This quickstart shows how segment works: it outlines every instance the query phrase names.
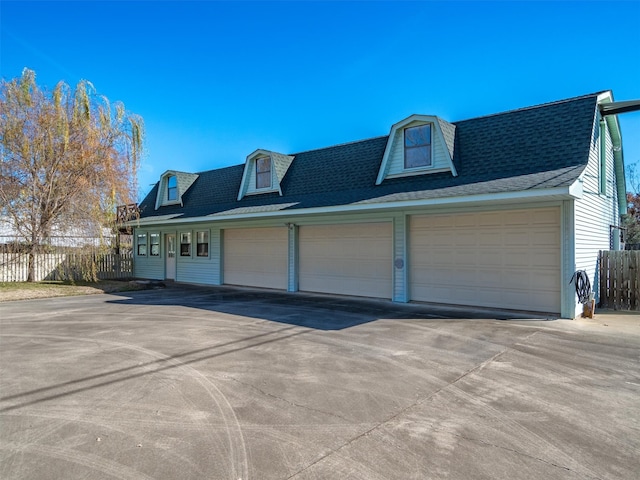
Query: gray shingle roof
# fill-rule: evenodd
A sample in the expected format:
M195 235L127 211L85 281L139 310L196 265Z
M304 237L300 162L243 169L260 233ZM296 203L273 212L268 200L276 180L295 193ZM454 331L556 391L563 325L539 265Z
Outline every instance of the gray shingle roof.
M388 138L384 136L295 154L294 159L281 181L283 196L276 193L246 196L241 201L236 201L244 164L202 172L183 196L184 208L177 205L154 208L158 184L141 203L141 217L179 215L183 218L210 215L222 215L345 205L441 198L469 195L511 192L570 186L586 168L595 120L598 93L552 103L451 123L441 122L445 139L452 153L458 176L454 177L448 172L388 179L376 187L375 182Z

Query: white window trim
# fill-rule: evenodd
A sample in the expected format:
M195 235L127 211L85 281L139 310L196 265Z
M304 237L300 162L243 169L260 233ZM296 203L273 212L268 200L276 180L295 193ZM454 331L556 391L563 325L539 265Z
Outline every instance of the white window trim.
M446 147L446 142L437 116L414 114L395 124L391 128L383 156L376 179L375 185L381 185L386 178L390 178L423 174L430 174L448 170L454 177L459 176L453 162L452 153L448 148L444 148L444 157L441 161L441 165L447 165L443 167L432 167L435 163L433 148L437 142ZM429 167L420 167L415 169L403 170L402 172L390 174L388 172L392 156L395 152L397 143L400 140L402 151L404 157L404 130L406 127L417 126L420 124L432 124L432 136L431 140L432 152L432 165ZM397 138L402 134L402 138Z
M149 232L147 236L148 236L148 256L151 257L160 257L162 252L162 237L160 232ZM158 241L157 246L158 244L158 253L154 255L152 252L152 248L153 244L151 242L151 238L153 235L157 235Z
M179 202L178 180L176 175L175 174L171 174L166 177L166 201L169 202ZM172 189L176 190L175 191L175 198L173 199L169 198L170 190ZM170 187L169 183L171 179L175 179L175 187Z
M211 259L211 234L210 229L201 229L195 231L195 259ZM203 232L207 233L207 255L198 255L198 244L199 246L198 238L198 234Z
M408 125L402 129L403 166L403 172L411 172L428 170L433 169L435 164L433 156L434 156L433 139L435 127L433 123L427 122L417 125ZM415 147L406 147L406 132L411 129L420 127L429 126L429 133L430 141L428 145L430 163L427 165L422 165L414 167L406 167L407 159L407 148L422 148L428 146L426 145L422 145Z
M185 258L193 258L193 232L189 230L190 231L178 231L177 248L177 253L176 257ZM189 241L190 239L189 246L190 244L189 251L189 255L182 255L182 234L189 234Z
M273 170L274 166L272 157L269 155L263 155L257 157L253 159L253 168L255 172L255 191L262 193L268 191L273 190ZM258 187L258 160L262 159L268 159L269 163L269 185L265 187ZM266 173L265 171L260 173Z
M136 236L136 256L143 257L148 257L149 255L149 241L148 234L149 233L146 232L142 233L137 233ZM145 253L140 255L139 251L139 247L144 244L139 243L140 236L145 238Z
M385 178L397 178L422 175L427 171L430 173L451 172L450 168L446 167L438 167L440 168L432 167L422 167L418 168L414 168L405 170L401 172L392 174L388 174Z

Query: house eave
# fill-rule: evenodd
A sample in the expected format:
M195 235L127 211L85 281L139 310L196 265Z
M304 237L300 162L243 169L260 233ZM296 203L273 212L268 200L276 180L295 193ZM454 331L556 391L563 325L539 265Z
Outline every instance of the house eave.
M519 191L459 196L416 200L370 203L359 203L326 207L295 209L289 209L293 204L287 203L282 205L281 209L267 212L230 214L222 212L198 217L178 218L182 215L142 218L136 221L130 222L131 226L138 227L169 223L174 224L182 224L212 222L219 222L233 220L251 220L310 215L352 213L381 212L395 210L406 210L422 208L445 206L463 206L467 204L489 204L529 202L559 201L580 198L582 193L582 188L578 181L570 186L558 187L547 189L538 189Z

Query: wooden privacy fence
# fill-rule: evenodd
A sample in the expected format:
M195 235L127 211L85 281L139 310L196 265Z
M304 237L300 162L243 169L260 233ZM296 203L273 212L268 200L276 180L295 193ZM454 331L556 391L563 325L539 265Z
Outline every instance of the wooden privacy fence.
M48 253L34 255L34 281L53 280L70 280L77 281L97 279L103 280L112 279L125 279L133 277L133 254L63 253ZM22 282L28 280L29 256L25 253L17 253L1 252L0 257L0 282Z
M600 251L599 260L599 291L600 307L618 310L640 310L640 250L626 250L624 251Z

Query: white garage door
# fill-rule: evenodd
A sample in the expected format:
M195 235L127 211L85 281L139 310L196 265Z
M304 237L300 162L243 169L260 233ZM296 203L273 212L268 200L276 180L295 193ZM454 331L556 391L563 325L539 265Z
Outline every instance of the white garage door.
M410 217L410 280L412 300L558 313L560 309L560 208L539 209L448 215L414 216Z
M288 231L284 226L275 228L233 229L224 230L223 256L224 260L224 283L226 284L281 289L287 289L288 249Z
M299 290L304 291L387 298L391 298L392 284L392 223L365 223L363 224L307 226L301 226L299 230Z

